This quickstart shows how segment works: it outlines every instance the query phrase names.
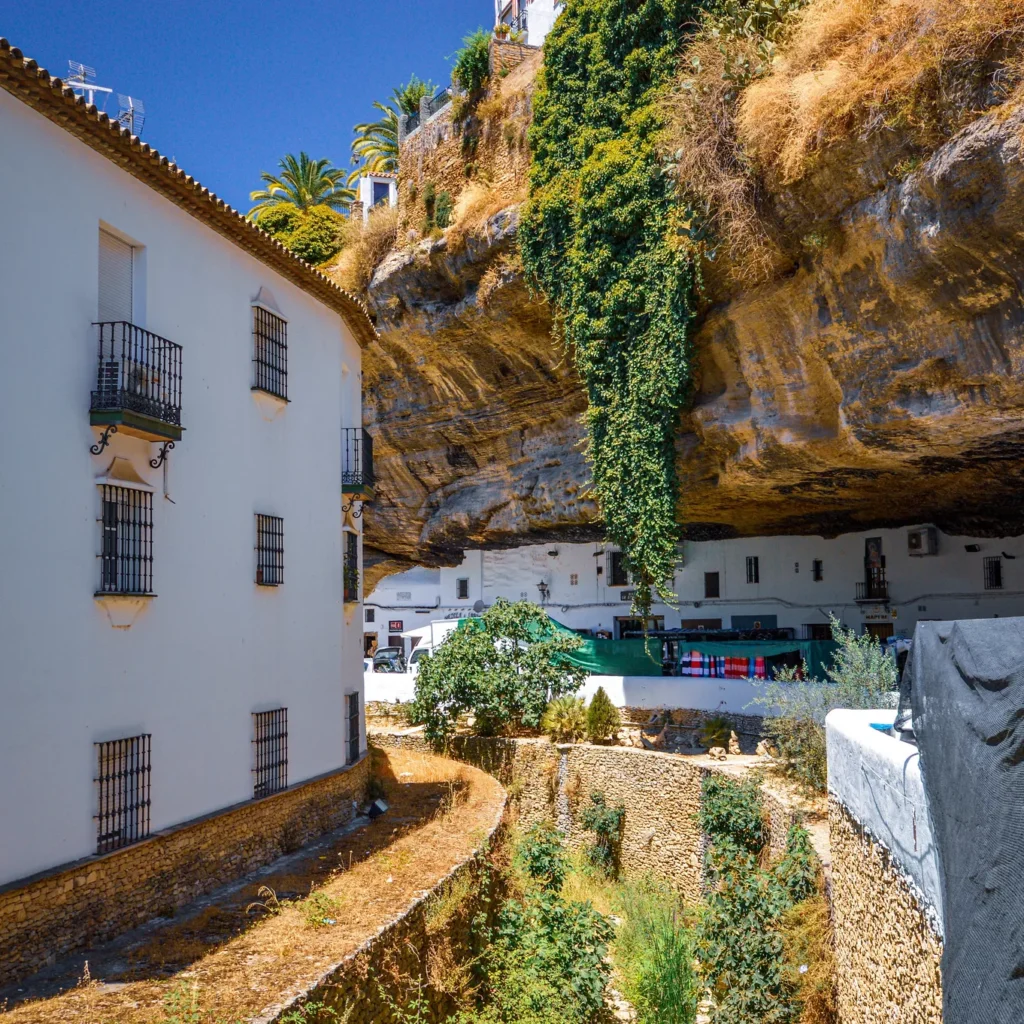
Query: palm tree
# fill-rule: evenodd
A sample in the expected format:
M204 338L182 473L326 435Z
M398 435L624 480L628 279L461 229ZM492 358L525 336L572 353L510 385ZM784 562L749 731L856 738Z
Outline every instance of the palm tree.
M347 210L355 197L355 192L344 184L345 171L332 166L328 159L312 160L305 152L301 152L297 160L293 154L287 154L280 162L281 174L276 176L264 171L260 176L267 188L251 192L250 198L255 204L247 216L255 222L266 211L284 206L291 206L304 213L318 206L325 206L335 210Z
M374 102L373 106L384 115L380 120L355 125L356 137L352 144L353 162L361 165L349 175L349 185L364 173L395 173L398 168L398 120L401 113L413 116L419 113L420 101L423 96L432 95L436 87L429 81L422 81L414 74L409 81L392 90L391 99L386 103Z

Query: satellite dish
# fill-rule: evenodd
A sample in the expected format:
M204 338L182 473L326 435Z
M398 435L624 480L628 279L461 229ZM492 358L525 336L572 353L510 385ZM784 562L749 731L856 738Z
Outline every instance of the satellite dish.
M145 106L141 100L118 93L119 109L117 120L120 125L129 129L130 133L135 136L141 136L145 120Z
M479 599L473 603L473 611L478 614L484 611L485 606L484 602Z

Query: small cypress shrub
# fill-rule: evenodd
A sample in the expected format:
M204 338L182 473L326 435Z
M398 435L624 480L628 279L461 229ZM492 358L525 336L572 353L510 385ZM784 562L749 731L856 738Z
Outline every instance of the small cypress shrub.
M604 741L620 727L621 723L619 712L611 701L603 687L599 687L593 697L587 710L587 730L590 740L595 743Z

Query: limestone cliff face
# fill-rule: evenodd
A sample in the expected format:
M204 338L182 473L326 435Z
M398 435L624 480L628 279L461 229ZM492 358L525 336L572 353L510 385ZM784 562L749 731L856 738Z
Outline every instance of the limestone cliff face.
M699 379L691 410L679 423L680 520L691 537L792 533L832 534L861 527L933 521L946 531L994 534L1024 532L1020 495L1024 432L1024 166L1021 162L1024 112L981 117L938 150L920 169L847 207L827 247L775 280L725 298L707 310L694 337ZM529 296L511 258L515 209L492 217L487 233L454 254L443 238L391 256L376 272L369 292L384 338L365 360L366 406L383 494L367 514L369 544L392 559L377 570L386 572L410 561L439 565L457 558L463 547L594 535L597 511L586 495L588 470L580 444L585 398L568 359L552 336L548 308Z

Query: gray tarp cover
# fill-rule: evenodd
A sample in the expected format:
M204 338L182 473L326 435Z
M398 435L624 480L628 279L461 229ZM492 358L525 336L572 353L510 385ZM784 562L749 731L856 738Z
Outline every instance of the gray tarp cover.
M941 864L945 931L943 962L944 1024L1020 1024L1024 1019L1024 618L921 623L916 628L909 666L915 733L920 747L922 772Z

